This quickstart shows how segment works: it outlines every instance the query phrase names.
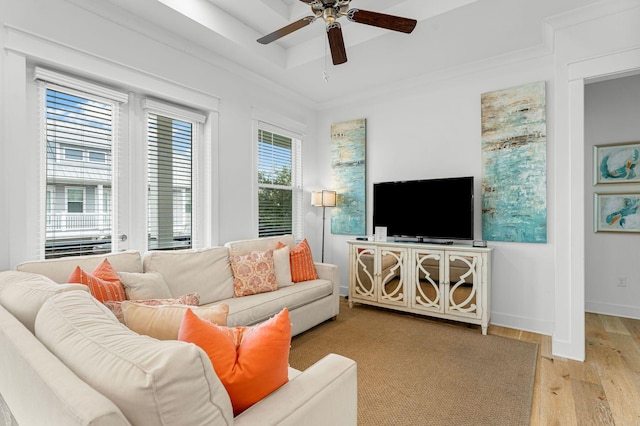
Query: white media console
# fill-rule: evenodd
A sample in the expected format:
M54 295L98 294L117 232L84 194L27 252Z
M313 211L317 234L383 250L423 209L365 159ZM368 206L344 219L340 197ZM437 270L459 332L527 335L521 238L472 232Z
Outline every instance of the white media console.
M484 335L486 335L490 319L491 283L491 256L492 248L461 245L443 245L424 243L412 243L369 241L348 241L350 254L349 289L349 306L360 303L480 325Z

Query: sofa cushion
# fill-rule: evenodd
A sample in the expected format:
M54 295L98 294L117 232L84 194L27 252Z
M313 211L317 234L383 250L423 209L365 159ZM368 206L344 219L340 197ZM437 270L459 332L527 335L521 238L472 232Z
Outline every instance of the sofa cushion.
M245 255L230 255L230 261L231 267L234 277L234 296L239 297L266 292L274 291L278 289L276 282L276 276L274 268L273 255L273 250L255 251Z
M223 326L227 325L227 318L229 309L227 304L218 304L201 307L174 304L154 306L126 301L121 304L125 325L135 332L162 340L176 340L178 337L178 332L181 323L186 311L190 310L196 314L201 319Z
M75 283L87 285L92 295L101 302L110 301L122 301L126 298L124 290L117 274L107 259L104 259L91 273L87 273L78 265L67 280L68 283Z
M79 378L38 340L16 317L0 305L0 391L15 417L20 420L20 425L82 425L103 426L130 425L121 411L114 403ZM17 425L7 419L7 413L0 410L0 425Z
M123 272L119 272L118 274L124 287L127 299L131 300L152 299L168 299L173 297L167 284L162 275L158 272L139 273Z
M290 253L291 270L292 280L295 283L305 281L318 279L318 277L314 264L310 247L306 239L303 239Z
M234 293L233 277L229 261L229 253L227 248L223 247L212 247L214 248L173 251L152 251L145 253L143 261L144 272L157 272L161 273L169 288L173 298L189 293L196 292L200 294L200 303L205 304L232 297Z
M155 299L133 300L131 302L153 306L178 304L182 305L199 306L199 295L196 293L191 293L175 299ZM124 323L124 318L122 310L122 302L110 301L106 302L103 302L113 313L120 322Z
M227 326L248 325L255 324L264 321L286 307L290 311L332 294L333 290L333 285L331 281L325 280L314 280L296 284L292 286L282 288L277 291L247 296L239 298L229 298L222 302L229 305L229 313L227 321Z
M25 262L17 265L16 270L26 272L37 273L48 277L57 283L66 283L66 281L77 265L87 271L93 271L105 258L109 260L114 269L119 272L142 272L142 264L140 252L134 251L125 251L116 253L70 257Z
M187 418L191 424L233 424L232 408L228 395L216 375L206 354L196 346L177 341L163 341L139 335L118 322L105 306L85 292L75 291L53 296L44 303L36 319L36 335L46 347L83 380L116 404L132 424L149 425L184 425Z
M190 310L185 314L180 330L179 340L194 343L203 349L208 355L219 378L229 393L235 415L239 414L287 382L288 378L288 362L291 337L291 326L288 310L285 308L271 319L255 327L220 327L202 320Z
M279 242L287 246L291 249L295 247L295 240L293 235L289 234L279 236L255 238L244 240L231 241L226 243L225 245L229 250L229 255L244 255L252 252L253 251L264 251L277 248Z
M76 290L89 291L87 286L80 284L57 284L52 280L42 275L32 273L16 271L5 271L0 273L0 303L12 314L27 328L33 333L36 316L42 305L47 299L56 294L67 291Z

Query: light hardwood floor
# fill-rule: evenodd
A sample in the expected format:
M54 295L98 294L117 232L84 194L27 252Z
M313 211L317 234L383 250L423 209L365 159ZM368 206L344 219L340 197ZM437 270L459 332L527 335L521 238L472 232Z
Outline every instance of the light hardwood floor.
M581 362L553 356L551 352L551 337L497 326L490 326L488 333L538 343L539 347L535 380L531 420L531 426L604 425L633 426L640 425L640 320L586 313L586 361Z

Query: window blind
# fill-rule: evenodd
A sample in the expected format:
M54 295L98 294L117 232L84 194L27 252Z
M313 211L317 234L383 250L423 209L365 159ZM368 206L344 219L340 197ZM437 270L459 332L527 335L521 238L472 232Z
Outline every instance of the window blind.
M45 95L45 123L44 130L46 153L45 258L102 253L111 251L112 217L111 189L112 185L112 151L118 106L111 100L47 83L44 87Z
M163 250L192 248L192 146L194 135L194 123L148 111L147 115L148 169L148 219L149 249Z
M302 235L301 226L302 222L301 185L301 168L300 141L259 127L258 132L258 233L259 237L272 236L292 233Z

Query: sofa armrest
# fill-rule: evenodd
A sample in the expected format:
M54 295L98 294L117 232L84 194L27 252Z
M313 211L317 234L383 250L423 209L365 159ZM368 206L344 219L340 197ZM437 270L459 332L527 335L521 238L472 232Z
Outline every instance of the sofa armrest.
M356 362L348 358L335 354L329 354L308 368L274 392L269 395L236 417L234 421L234 425L303 425L308 426L343 425L357 425L357 367Z
M331 281L333 285L333 294L339 297L340 291L340 280L339 269L337 265L326 263L319 263L314 263L319 279L325 279Z

